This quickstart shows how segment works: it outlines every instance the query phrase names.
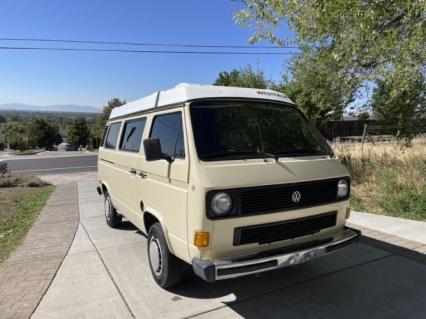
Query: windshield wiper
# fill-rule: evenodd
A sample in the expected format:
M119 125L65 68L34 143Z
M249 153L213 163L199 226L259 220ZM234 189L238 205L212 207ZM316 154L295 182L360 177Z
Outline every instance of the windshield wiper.
M232 150L217 152L213 152L205 154L202 155L201 158L208 158L221 157L231 155L244 155L257 154L266 156L272 158L276 161L278 161L279 156L277 155L261 151L262 150L256 149L258 150Z
M330 155L326 153L325 152L314 149L302 148L300 149L295 149L286 151L278 152L277 153L281 155L286 155L286 156L290 155L295 156L305 156L324 155Z
M273 158L277 163L279 159L279 155L278 154L274 154L265 152L258 149L257 152L257 153L265 155L265 156Z

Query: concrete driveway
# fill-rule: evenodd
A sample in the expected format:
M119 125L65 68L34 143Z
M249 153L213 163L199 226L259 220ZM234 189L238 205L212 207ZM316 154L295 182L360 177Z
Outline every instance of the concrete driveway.
M181 286L169 291L159 288L152 279L148 266L145 236L129 223L124 223L120 230L108 228L104 220L101 197L97 195L94 182L79 183L79 205L81 222L73 244L49 289L34 313L33 318L187 318L191 317L212 318L378 318L418 318L426 315L426 266L424 262L417 262L394 253L389 249L381 249L362 243L330 256L294 267L252 276L208 284L189 272Z

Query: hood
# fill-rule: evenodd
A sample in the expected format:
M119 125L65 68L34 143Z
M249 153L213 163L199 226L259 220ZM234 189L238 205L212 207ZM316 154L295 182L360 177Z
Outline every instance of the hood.
M205 162L202 164L206 169L212 185L212 189L245 187L288 183L326 179L347 176L350 176L347 169L337 158L310 156L312 157L304 157L280 159L277 163L274 159L258 159L227 161L213 162Z

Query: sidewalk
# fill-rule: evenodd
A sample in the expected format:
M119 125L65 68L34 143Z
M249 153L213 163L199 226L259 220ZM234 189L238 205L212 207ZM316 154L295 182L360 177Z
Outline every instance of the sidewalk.
M425 244L426 246L426 222L416 221L394 217L360 212L352 211L350 218L348 221L356 225L358 225L383 232L389 234Z
M75 184L57 186L56 190L51 196L19 248L13 252L9 258L0 265L0 318L29 318L48 288L69 249L74 237L78 223L77 188Z
M78 197L80 220L76 235L70 249L49 289L32 316L33 319L79 318L133 318L127 307L99 252L100 247L95 247L94 243L87 230L90 229L94 231L96 236L105 229L110 231L120 236L111 242L109 236L103 238L105 246L118 245L130 242L125 238L129 236L121 230L109 229L104 220L102 199L95 190L96 181L80 183L78 190Z

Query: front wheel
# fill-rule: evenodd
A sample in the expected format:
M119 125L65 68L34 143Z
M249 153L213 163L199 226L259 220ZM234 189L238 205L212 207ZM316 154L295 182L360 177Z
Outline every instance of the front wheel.
M104 212L106 220L106 222L110 227L114 228L118 227L121 223L122 219L122 216L118 214L112 203L111 199L108 193L105 193L104 204Z
M161 225L159 223L155 223L149 230L148 235L148 249L149 263L152 275L157 284L163 288L169 288L178 284L183 276L184 270L184 262L172 254L169 251Z

